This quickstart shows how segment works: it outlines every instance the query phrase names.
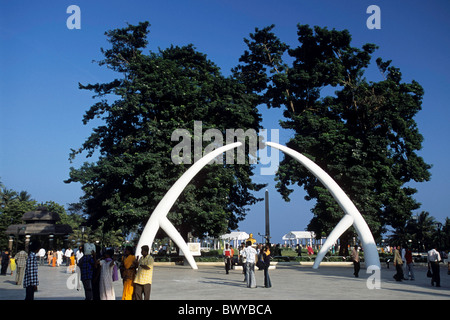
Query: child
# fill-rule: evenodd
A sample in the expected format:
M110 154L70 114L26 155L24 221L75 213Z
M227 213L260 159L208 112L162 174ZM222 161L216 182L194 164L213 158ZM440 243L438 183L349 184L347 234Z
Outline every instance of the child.
M15 258L11 258L10 260L10 264L11 276L13 275L13 272L16 268Z

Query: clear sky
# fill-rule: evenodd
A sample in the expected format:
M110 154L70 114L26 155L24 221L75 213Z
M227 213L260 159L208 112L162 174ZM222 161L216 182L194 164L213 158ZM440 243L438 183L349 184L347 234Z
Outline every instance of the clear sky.
M110 1L63 0L51 1L0 1L0 179L6 187L17 191L26 190L39 202L54 201L63 205L77 201L82 193L79 184L64 184L71 166L79 167L85 159L79 156L72 165L68 160L70 149L81 146L95 124L84 126L81 120L84 113L94 102L90 92L78 90L78 84L105 82L113 78L111 71L92 62L101 59L100 47L108 48L105 31L144 21L151 22L148 50L155 51L174 45L194 44L198 51L205 53L227 75L236 64L245 47L243 39L257 27L261 28L272 24L276 25L274 32L289 45L297 46L296 27L298 23L338 29L348 29L352 35L354 47L367 43L376 43L380 48L375 52L373 62L378 57L393 60L393 65L400 68L404 81L416 80L424 87L425 93L422 110L415 119L425 139L420 155L432 166L432 181L415 185L418 190L416 198L422 205L419 211L427 211L441 223L449 216L450 170L448 166L450 127L450 64L449 60L450 4L448 0L417 0L399 1L377 0L317 0L257 0L188 0L156 1L152 0ZM259 176L256 181L269 183L272 242L281 242L281 236L290 231L304 230L311 218L311 203L304 200L304 191L297 187L289 203L284 202L274 188L274 175ZM252 207L247 219L241 223L240 230L257 235L264 232L264 202ZM280 110L268 110L262 105L263 127L269 129L279 129ZM371 15L365 12L370 5L378 5L381 11L381 29L368 29L365 22ZM81 29L68 29L66 23L71 14L66 12L69 5L77 5L81 10ZM381 75L373 67L365 74L370 81L381 81ZM280 129L280 143L287 142L291 133ZM264 197L264 189L257 195Z

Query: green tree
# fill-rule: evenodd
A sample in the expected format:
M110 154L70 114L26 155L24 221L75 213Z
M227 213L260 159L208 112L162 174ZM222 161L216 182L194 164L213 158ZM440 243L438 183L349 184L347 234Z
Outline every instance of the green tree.
M102 51L105 59L99 62L118 73L118 78L108 83L80 85L81 89L93 91L100 100L87 111L83 119L84 125L96 118L101 118L104 124L96 127L81 147L71 153L71 160L79 153L87 152L87 157L92 157L96 151L99 156L96 162L86 163L78 169L71 168L70 177L66 182L80 182L84 191L81 201L93 227L103 224L105 231L121 228L125 233L146 222L150 214L174 182L188 169L189 165L175 165L171 159L171 150L178 142L171 141L171 136L175 129L182 128L192 133L195 121L202 121L203 129L216 128L225 134L226 128L260 129L260 117L253 96L246 93L246 88L235 78L222 76L219 68L191 45L180 47L174 46L158 52L142 53L146 46L149 22L105 32L112 48ZM212 164L203 169L185 190L170 212L169 217L184 237L189 231L195 236L200 236L207 232L212 235L223 233L229 228L234 229L245 216L249 206L257 201L251 192L264 187L251 182L254 167L250 165L246 163L242 165Z
M1 198L0 202L1 208L5 208L17 198L17 192L13 190L5 188L2 188L0 194Z
M442 241L443 249L448 251L450 247L450 218L447 217L443 226L442 233Z
M19 193L11 189L8 189L0 182L0 242L0 248L7 248L9 239L5 232L8 227L13 224L21 224L22 222L21 218L25 212L31 211L35 209L37 204L36 200L32 200L30 195L26 191L22 191Z
M32 200L31 197L31 195L26 191L22 191L18 193L17 199L20 201L26 201L24 202Z
M69 225L73 230L79 229L80 225L85 225L86 221L86 219L83 215L82 210L82 205L79 203L73 203L69 204L67 209L64 213L60 214L60 219L61 217L60 223L63 224Z
M377 82L366 80L364 74L377 47L370 43L358 48L351 46L350 32L298 24L299 47L291 48L280 40L272 31L274 26L258 29L245 40L248 47L240 59L241 64L234 70L236 76L269 108L283 108L285 120L280 121L281 126L294 132L287 145L309 157L331 175L348 195L365 218L375 236L379 236L389 224L395 229L404 225L419 204L413 199L416 189L406 186L409 181L420 182L430 180L429 166L416 152L420 150L423 138L418 129L414 117L421 108L423 89L416 81L404 83L399 69L390 65L391 61L384 62L379 58L376 62L383 79ZM294 160L287 156L281 163L276 177L278 190L287 201L292 190L289 185L303 186L307 192L306 200L316 200L309 228L318 234L329 233L341 218L343 213L330 194L315 177ZM341 247L346 248L345 242L352 232L341 238Z
M393 239L399 244L406 244L411 240L413 247L423 251L430 247L433 244L436 232L436 222L435 218L430 215L429 212L423 211L413 216L406 222L405 226L397 228L393 235Z

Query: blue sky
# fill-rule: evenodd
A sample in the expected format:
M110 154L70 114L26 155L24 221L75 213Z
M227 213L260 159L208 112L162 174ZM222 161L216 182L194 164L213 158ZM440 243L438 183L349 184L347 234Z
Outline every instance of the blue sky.
M133 1L10 1L0 0L0 180L10 189L27 191L39 202L54 201L63 205L77 201L81 194L80 184L64 184L63 180L67 179L70 166L78 167L85 159L79 156L72 165L68 160L70 148L79 148L95 124L84 126L81 121L83 114L94 102L90 93L78 89L78 82L85 84L110 81L115 74L91 61L101 59L100 47L109 47L104 34L106 30L124 27L127 22L133 24L146 20L151 23L148 49L153 51L173 45L194 44L199 51L204 53L227 74L236 64L245 47L243 39L257 27L261 28L272 24L276 24L275 32L284 42L296 47L296 25L300 23L339 29L348 29L352 35L354 47L367 43L375 43L380 47L373 56L393 60L393 65L400 68L404 81L416 80L424 87L425 93L422 110L415 119L425 139L421 153L427 163L433 164L431 181L414 185L419 190L415 198L423 204L419 211L427 211L439 221L444 222L449 215L450 171L447 164L449 155L450 119L450 63L448 58L450 26L450 2L446 0L416 1L347 0L343 1L328 0L314 1L301 0L257 1L217 0ZM312 204L305 201L303 190L296 188L289 203L284 202L274 189L273 176L257 176L258 182L267 182L270 193L271 229L274 242L281 242L281 236L289 231L304 230L311 217L310 211ZM264 203L252 207L247 219L240 225L240 230L255 234L264 233ZM366 25L368 5L379 5L381 12L381 29L369 30ZM70 5L78 5L81 10L81 29L68 30L66 22L70 15L66 11ZM262 105L263 128L277 129L280 110L268 110ZM368 80L379 81L381 77L373 66L366 73ZM280 130L280 143L287 141L291 133ZM264 197L264 189L257 195Z

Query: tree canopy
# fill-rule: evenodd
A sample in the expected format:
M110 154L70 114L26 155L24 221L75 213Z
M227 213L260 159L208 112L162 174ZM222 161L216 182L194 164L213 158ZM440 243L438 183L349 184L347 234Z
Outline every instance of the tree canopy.
M143 22L136 25L128 25L124 28L112 30L105 33L111 45L110 49L101 49L105 59L98 62L100 66L105 65L117 73L117 78L110 82L84 85L80 84L81 89L92 91L98 100L85 114L83 120L84 125L96 118L100 118L104 124L96 127L80 148L71 152L71 159L85 151L90 158L97 152L98 160L94 162L87 162L79 168L71 168L70 177L66 182L81 182L84 195L81 200L89 217L89 222L95 225L100 223L108 230L122 227L127 231L145 223L156 206L171 186L188 168L190 164L174 164L171 158L171 152L175 144L171 139L174 130L182 128L193 134L194 122L201 121L204 129L214 128L225 134L227 128L259 129L261 118L252 95L246 93L246 87L234 78L223 76L219 68L202 53L198 52L193 45L171 47L147 54L143 52L148 43L149 23ZM245 216L249 206L259 200L251 193L264 187L251 181L254 167L246 159L246 164L211 164L204 168L186 188L168 216L184 237L189 231L195 236L201 236L207 232L213 236L235 228Z
M420 205L413 197L417 190L408 186L410 181L422 182L430 179L430 166L417 154L423 140L414 118L421 108L424 91L418 82L404 83L399 69L391 65L392 61L375 60L382 79L378 81L368 81L364 75L378 46L368 43L359 48L351 46L351 35L347 30L341 31L299 24L297 32L299 45L292 48L277 37L273 31L274 25L261 29L256 29L245 42L248 48L240 58L240 64L234 70L235 74L259 100L270 108L284 108L284 118L279 122L283 128L293 130L293 136L286 145L306 155L330 174L348 195L362 214L376 237L385 231L387 226L400 227ZM308 229L313 230L318 234L329 233L344 214L330 194L317 179L295 161L287 157L282 161L276 176L278 190L286 201L293 190L290 185L302 186L307 192L306 200L316 200L312 210L313 216Z

